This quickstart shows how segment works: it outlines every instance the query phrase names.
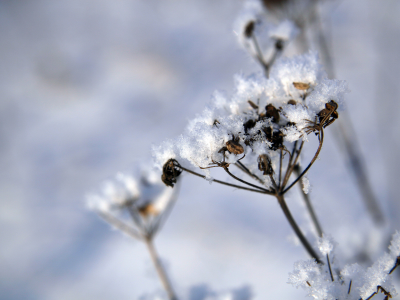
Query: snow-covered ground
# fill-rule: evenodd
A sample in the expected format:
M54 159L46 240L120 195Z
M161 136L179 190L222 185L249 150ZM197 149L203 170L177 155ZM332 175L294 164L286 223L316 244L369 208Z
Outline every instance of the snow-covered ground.
M130 171L139 162L150 159L151 145L180 134L188 121L201 111L215 89L233 91L233 74L259 71L259 67L239 46L232 26L243 1L150 0L146 1L124 0L0 1L0 169L0 299L133 299L159 293L161 288L144 245L130 239L113 230L85 206L85 195L97 189L103 180L112 177L119 171ZM367 248L373 260L387 248L391 233L400 228L398 188L400 160L399 102L400 4L397 0L377 1L328 1L331 42L337 78L347 80L351 93L347 95L347 110L353 122L373 187L388 220L384 228L376 229L370 219L329 126L320 158L308 173L313 190L310 195L324 229L338 241L338 251L346 262L359 261L358 255ZM304 297L305 292L287 284L294 262L308 257L306 252L294 242L295 238L275 199L217 185L185 174L179 199L167 223L155 241L181 299L200 300L200 294L222 293L234 289L253 294L255 299L294 298ZM289 195L288 203L303 229L312 237L310 221L296 190Z

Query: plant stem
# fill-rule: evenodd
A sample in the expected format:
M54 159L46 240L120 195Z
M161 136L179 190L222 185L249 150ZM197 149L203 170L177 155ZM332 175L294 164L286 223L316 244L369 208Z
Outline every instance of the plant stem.
M326 256L329 270L332 282L334 281L334 277L333 277L330 261L328 253Z
M224 185L229 186L240 189L255 192L265 194L270 194L272 195L273 193L267 190L264 191L259 188L260 189L253 189L237 185L214 179L211 181L214 182ZM200 174L191 170L185 168L181 166L179 166L179 168L193 175L206 179L206 176Z
M243 183L253 187L256 188L261 189L259 190L266 192L264 193L269 193L273 194L272 192L266 189L255 185L239 178L234 175L229 171L228 167L224 167L224 169L230 176L239 181Z
M285 201L283 194L277 194L276 196L279 203L288 221L292 228L295 232L297 236L300 240L304 247L312 258L313 258L318 262L316 263L321 263L321 261L316 253L306 238L301 231L293 217Z
M97 211L100 217L101 217L107 222L114 227L119 230L131 237L140 240L142 240L141 234L129 225L110 214L105 212L99 211Z
M153 244L152 238L146 237L144 237L144 240L147 247L156 270L160 280L164 288L167 293L170 300L177 300L177 298L173 290L169 279L162 265L159 257L157 253Z
M256 180L260 182L260 183L264 185L265 183L256 175L251 172L244 164L239 161L238 161L234 164L244 172L248 174L248 175L252 177Z
M313 158L309 164L304 171L300 174L294 182L282 192L282 194L286 193L289 189L293 187L306 173L310 168L318 157L319 154L322 148L324 136L324 133L322 127L319 133L319 135L320 141L319 146ZM297 159L296 157L296 161L297 163Z
M323 232L321 227L314 210L310 200L309 195L304 192L300 185L299 185L305 203L308 211L311 217L313 223L317 232L319 237L321 237L323 236ZM299 177L301 173L301 169L300 166L297 165L294 169L296 176Z
M365 204L373 219L376 224L382 225L384 221L384 216L379 206L375 195L372 189L367 173L365 161L362 156L359 150L359 146L353 125L347 112L343 111L336 130L334 136L339 143L343 145L345 154L349 162L349 166L352 171ZM322 26L322 22L320 14L316 7L314 8L313 15L314 19L317 39L323 62L328 74L329 78L333 79L335 76L332 57L326 36Z

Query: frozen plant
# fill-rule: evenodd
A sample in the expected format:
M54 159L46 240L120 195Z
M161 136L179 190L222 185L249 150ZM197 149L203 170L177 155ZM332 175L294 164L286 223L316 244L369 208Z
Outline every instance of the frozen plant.
M311 52L297 57L276 60L268 78L259 73L247 77L238 75L235 79L236 88L231 98L215 92L213 101L203 112L190 122L183 134L173 141L167 141L152 150L157 166L163 170L163 181L169 186L183 170L211 181L254 192L275 196L291 226L307 251L317 262L321 260L303 234L293 218L285 201L284 196L309 170L318 157L324 141L324 130L338 118L338 109L347 90L347 84L343 81L327 79L315 53ZM318 146L312 159L306 165L305 169L292 180L295 169L299 169L300 157L304 145L310 133L314 133L318 138ZM221 167L230 177L247 186L233 184L212 178L211 168ZM202 170L204 176L186 167L185 161ZM234 164L243 174L236 174L229 168ZM254 183L242 178L241 175L247 175Z
M332 238L328 236L319 240L319 250L322 255L326 255L327 259L325 264L319 264L312 260L302 261L294 263L294 271L289 274L289 283L296 287L300 286L308 291L308 295L316 300L352 299L357 300L361 299L368 300L378 293L384 294L386 300L396 295L396 291L391 281L391 275L400 263L400 235L397 231L393 236L391 243L389 247L390 252L383 255L368 269L357 264L347 265L341 268L340 264L333 260L329 261L329 253L333 258L335 243Z
M119 173L114 180L105 182L100 193L87 196L88 207L93 210L107 222L115 228L121 231L131 237L145 243L162 284L168 295L169 299L177 299L170 282L154 246L154 238L161 228L176 201L177 191L166 188L160 179L160 175L157 171L142 170L140 175L136 178L130 175Z

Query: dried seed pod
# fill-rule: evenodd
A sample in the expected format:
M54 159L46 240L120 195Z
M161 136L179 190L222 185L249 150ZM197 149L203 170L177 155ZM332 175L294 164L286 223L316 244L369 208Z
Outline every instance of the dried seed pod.
M292 105L296 105L298 103L294 100L292 99L288 101L288 104Z
M271 162L270 158L265 154L263 154L258 157L258 169L261 171L263 171L263 175L271 175L274 173Z
M279 51L282 51L284 47L284 41L281 39L277 39L275 43L275 49Z
M244 149L238 142L235 138L226 142L226 147L229 152L234 154L236 155L244 153Z
M179 163L174 159L170 159L164 164L163 169L163 173L161 177L162 181L168 186L173 187L176 182L177 177L181 174L182 171L179 167Z
M271 144L272 145L268 148L272 150L282 149L284 148L283 143L283 133L279 131L273 131L272 127L263 127L262 129L266 136L266 138Z
M310 87L310 85L306 83L298 82L293 82L294 87L299 90L308 90Z
M266 117L268 118L272 118L272 122L277 123L279 122L280 118L279 111L271 104L269 104L265 107L266 111Z
M258 105L257 105L253 102L250 100L248 100L248 102L253 109L258 109L259 108Z
M256 125L256 122L252 119L250 119L243 124L243 125L245 133L247 133L248 130L252 128Z
M157 209L156 208L152 203L149 203L138 208L139 213L143 216L141 217L146 217L150 215L151 215L155 216L159 214L159 210Z
M218 127L217 124L221 124L220 123L216 118L213 123L213 127L214 126Z
M263 0L262 2L265 6L268 9L272 10L279 9L285 6L291 0Z
M244 31L244 35L248 38L250 38L253 34L255 26L255 22L253 21L249 21L246 25Z

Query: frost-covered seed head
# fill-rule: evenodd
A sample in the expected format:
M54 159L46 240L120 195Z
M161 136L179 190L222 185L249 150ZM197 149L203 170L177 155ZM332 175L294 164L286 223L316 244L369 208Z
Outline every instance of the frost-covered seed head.
M176 159L183 167L185 159L193 164L196 168L201 167L204 171L207 178L211 178L209 166L222 166L221 162L226 162L225 166L236 162L243 157L242 163L254 174L262 177L265 171L259 169L258 156L265 154L270 158L272 167L277 168L279 157L278 151L288 149L290 143L297 141L307 141L307 134L318 130L316 119L319 113L326 108L326 104L334 100L339 106L343 99L343 95L348 91L346 85L343 81L327 79L325 73L318 61L318 57L316 53L311 52L297 57L278 59L271 69L270 78L265 78L261 73L248 76L238 75L234 78L236 87L234 93L229 97L219 92L214 93L212 102L207 106L203 112L190 121L184 133L175 140L164 142L161 146L153 147L153 153L157 166L162 170L170 164L165 165L169 159ZM171 165L165 174L164 182L171 185L175 176ZM292 83L305 83L309 85L307 91L297 89ZM331 122L335 115L336 110L328 113L329 117L323 125Z

